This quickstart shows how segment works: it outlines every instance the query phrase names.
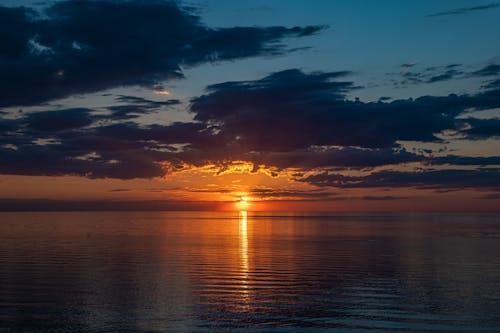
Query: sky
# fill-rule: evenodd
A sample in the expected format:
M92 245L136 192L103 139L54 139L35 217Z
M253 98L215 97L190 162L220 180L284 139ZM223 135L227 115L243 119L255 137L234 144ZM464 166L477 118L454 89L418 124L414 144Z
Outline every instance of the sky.
M368 211L497 211L500 200L500 43L500 2L482 1L298 1L138 1L78 1L0 0L0 210L148 209Z

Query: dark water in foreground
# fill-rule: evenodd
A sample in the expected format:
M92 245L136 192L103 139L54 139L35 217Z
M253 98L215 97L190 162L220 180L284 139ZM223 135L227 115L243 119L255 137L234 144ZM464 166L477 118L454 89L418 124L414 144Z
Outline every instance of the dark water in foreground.
M495 216L303 217L258 217L236 213L97 212L93 213L0 213L0 332L443 332L500 332L500 218Z

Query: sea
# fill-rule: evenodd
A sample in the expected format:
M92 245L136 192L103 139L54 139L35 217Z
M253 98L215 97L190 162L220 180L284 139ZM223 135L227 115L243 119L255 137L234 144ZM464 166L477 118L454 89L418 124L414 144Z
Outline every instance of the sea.
M492 214L355 214L271 212L6 212L0 213L0 332L149 332L485 332L500 332L500 216Z

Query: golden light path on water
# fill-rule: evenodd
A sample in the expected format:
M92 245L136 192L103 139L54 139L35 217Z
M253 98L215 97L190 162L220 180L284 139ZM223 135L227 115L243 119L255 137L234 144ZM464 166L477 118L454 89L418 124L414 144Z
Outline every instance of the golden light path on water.
M249 277L249 264L248 241L248 215L247 211L239 211L239 252L240 256L241 284L241 292L243 300L248 304L249 298L249 287L248 283Z
M430 216L267 216L251 211L257 201L249 199L252 208L217 213L201 212L66 212L0 213L0 268L0 332L48 333L57 332L274 332L278 333L301 332L500 332L500 225L498 216L475 215L454 217L437 215Z

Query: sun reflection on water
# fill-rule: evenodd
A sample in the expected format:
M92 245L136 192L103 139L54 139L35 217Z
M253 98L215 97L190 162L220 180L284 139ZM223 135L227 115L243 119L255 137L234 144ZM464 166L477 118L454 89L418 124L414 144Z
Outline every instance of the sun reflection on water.
M248 224L247 211L239 211L239 252L240 256L241 286L241 293L245 301L249 301L249 286L248 282L249 278L249 264L248 241Z

